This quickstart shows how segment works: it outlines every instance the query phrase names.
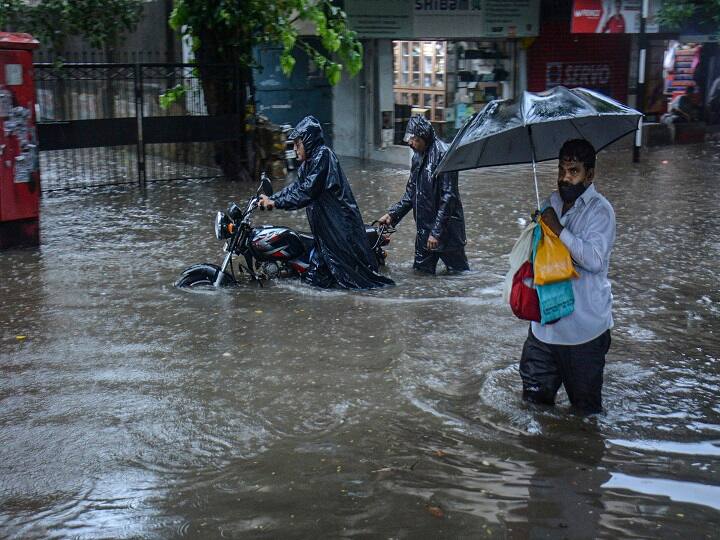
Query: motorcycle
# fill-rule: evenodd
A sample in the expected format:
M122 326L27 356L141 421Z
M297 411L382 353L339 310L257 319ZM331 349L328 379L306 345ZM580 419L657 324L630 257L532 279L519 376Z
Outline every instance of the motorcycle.
M310 255L314 247L315 242L312 234L297 232L287 227L268 225L253 227L251 219L254 212L258 207L259 198L262 193L268 196L273 194L272 184L266 174L262 172L260 185L255 194L247 202L244 209L232 202L226 212L218 211L214 223L215 236L219 240L226 240L223 249L226 254L220 266L208 263L196 264L186 268L174 285L180 288L196 288L236 286L238 282L233 265L233 256L243 256L246 265L239 263L238 268L241 273L247 273L250 279L261 283L268 279L301 277L308 271L310 264ZM396 232L394 228L375 222L365 227L368 240L379 266L384 266L387 253L383 248L390 243L390 235Z

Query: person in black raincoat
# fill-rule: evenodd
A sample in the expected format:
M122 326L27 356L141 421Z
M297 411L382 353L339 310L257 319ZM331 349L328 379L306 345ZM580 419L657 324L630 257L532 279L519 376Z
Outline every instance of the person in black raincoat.
M305 277L311 284L325 288L367 289L395 284L392 280L378 273L378 263L367 238L362 217L348 182L333 151L324 144L322 128L316 118L307 115L290 134L290 138L294 139L296 151L301 163L296 181L271 197L261 196L260 208L271 210L275 208L287 210L306 208L307 216L315 241L315 247L311 254L310 267Z
M466 241L464 216L458 188L458 176L456 172L433 176L434 171L447 150L448 145L436 137L432 124L423 116L412 116L409 121L404 140L414 149L411 167L410 177L404 194L400 201L391 207L379 221L384 224L395 225L412 209L417 229L414 268L421 272L434 274L438 262L441 258L450 273L470 270L464 248Z

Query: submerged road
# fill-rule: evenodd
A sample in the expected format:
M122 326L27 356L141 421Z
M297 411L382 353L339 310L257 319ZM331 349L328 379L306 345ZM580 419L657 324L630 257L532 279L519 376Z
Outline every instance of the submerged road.
M42 200L42 248L0 253L0 536L19 538L219 538L458 537L551 538L640 537L717 538L720 508L720 144L652 149L636 167L627 152L599 155L596 186L616 207L618 233L610 271L615 299L613 341L605 373L604 402L607 412L592 420L571 416L563 393L555 410L535 409L521 403L518 360L528 325L515 319L500 299L506 257L535 203L529 165L461 173L461 187L469 240L467 250L473 271L461 276L416 277L410 269L415 226L409 216L392 239L387 273L398 283L394 289L359 293L316 291L293 281L204 293L175 290L172 283L189 263L220 260L220 246L211 232L214 212L249 196L253 188L217 181L154 184L142 192L131 187L51 194ZM342 159L366 221L378 218L403 190L408 170L376 163ZM306 228L304 212L257 214L256 221ZM542 194L549 194L555 183L554 162L540 166Z

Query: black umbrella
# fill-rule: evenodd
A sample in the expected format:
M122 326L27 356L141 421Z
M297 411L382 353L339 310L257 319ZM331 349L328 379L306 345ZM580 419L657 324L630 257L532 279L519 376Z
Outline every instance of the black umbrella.
M516 99L496 100L490 102L466 123L454 139L449 149L436 169L436 174L482 167L524 163L532 163L537 201L540 207L535 162L557 159L559 150L566 140L581 138L588 140L598 151L626 135L638 129L641 113L597 92L582 88L569 89L559 86L545 92L537 93L525 92Z

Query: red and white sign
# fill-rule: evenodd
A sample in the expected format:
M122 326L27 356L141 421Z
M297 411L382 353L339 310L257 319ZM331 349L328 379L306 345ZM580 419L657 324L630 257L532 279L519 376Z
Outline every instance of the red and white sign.
M573 7L571 29L571 33L596 33L601 21L603 17L602 0L574 0Z
M573 5L571 29L571 33L575 34L582 33L604 33L615 34L636 33L640 31L642 0L574 0ZM659 30L658 25L654 20L660 6L660 0L650 0L649 16L646 25L646 32L656 34Z

